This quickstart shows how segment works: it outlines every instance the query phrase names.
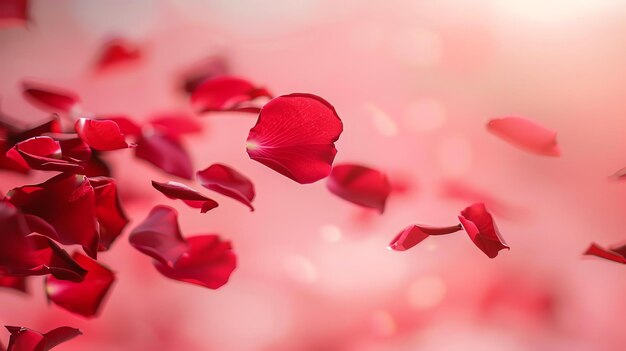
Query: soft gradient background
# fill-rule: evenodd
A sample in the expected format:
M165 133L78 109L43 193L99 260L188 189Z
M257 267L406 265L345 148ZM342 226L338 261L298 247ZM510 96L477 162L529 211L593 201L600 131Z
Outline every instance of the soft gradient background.
M626 164L626 64L626 3L620 0L414 0L377 1L297 0L284 1L230 0L199 1L101 0L52 1L32 0L32 23L26 28L0 29L0 94L2 111L32 122L48 115L22 100L19 84L25 77L74 90L82 96L84 109L96 113L124 113L141 120L161 111L190 111L188 100L175 89L179 72L210 55L224 55L234 73L269 87L274 93L308 92L318 94L334 104L345 125L336 161L363 163L386 171L392 179L408 186L408 191L391 196L385 215L369 213L328 193L323 182L302 186L247 158L244 140L256 119L244 114L212 114L198 117L206 128L205 134L187 139L197 169L215 162L227 163L253 178L257 187L256 212L216 194L221 207L204 215L154 191L149 182L175 179L134 158L129 150L108 153L133 227L159 202L178 208L184 234L217 233L233 241L240 262L228 285L216 291L168 280L158 274L147 257L130 248L125 234L100 258L119 275L100 317L88 321L46 303L41 278L30 279L31 296L0 290L0 322L45 331L63 324L80 328L85 334L57 348L61 350L380 351L392 350L483 351L604 351L623 350L626 343L626 269L619 264L580 257L591 240L607 246L626 239L626 186L607 177ZM400 229L410 224L452 225L460 209L478 200L487 201L510 248L491 261L462 234L430 239L408 252L391 252L385 246ZM485 131L488 119L506 115L527 116L558 132L562 158L547 158L524 153ZM103 40L118 35L142 45L146 57L140 64L105 75L94 75L91 68ZM0 173L0 190L44 180L49 174L37 172L27 178ZM449 196L450 185L464 189L465 194ZM1 331L0 338L6 342L9 333Z

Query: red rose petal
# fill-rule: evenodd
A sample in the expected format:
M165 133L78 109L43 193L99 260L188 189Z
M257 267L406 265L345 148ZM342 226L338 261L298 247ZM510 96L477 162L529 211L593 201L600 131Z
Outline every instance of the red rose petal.
M229 70L226 60L221 56L211 56L185 70L181 75L182 77L180 87L187 94L192 94L200 84L207 80L220 76L226 75Z
M7 351L47 351L62 343L72 339L77 336L82 334L78 329L67 327L59 327L44 334L24 327L9 326L5 326L6 328L11 334Z
M310 94L292 94L274 98L262 108L256 125L251 129L247 140L248 144L247 149L248 155L253 159L302 184L315 182L328 176L336 153L334 142L337 141L343 129L342 123L333 106L321 98Z
M29 168L24 160L18 155L19 161L7 157L5 153L16 144L31 138L39 136L45 133L56 132L60 131L60 127L58 119L54 118L43 123L24 129L19 126L16 126L16 121L9 120L6 116L0 114L0 169L6 169L23 173L28 173Z
M129 221L123 209L118 195L116 183L115 179L104 177L89 178L89 181L93 188L95 197L95 204L100 236L99 241L99 251L104 251L108 250L113 242L119 237Z
M138 140L135 150L135 156L141 159L146 160L167 173L186 179L192 179L193 175L193 168L191 160L189 156L183 147L177 139L162 134L154 133L156 134L145 135Z
M135 45L121 38L116 38L106 42L103 46L103 48L96 62L96 70L100 72L107 71L113 68L118 67L130 63L135 63L141 59L141 50Z
M2 287L16 290L25 293L29 292L28 291L26 282L26 278L22 276L14 276L6 274L7 273L0 272L0 287Z
M158 262L154 262L155 266L160 273L171 279L206 287L210 289L216 289L227 283L231 274L236 267L236 258L229 241L221 241L217 235L202 235L188 238L187 240L189 247L188 251L176 261L173 266L166 265Z
M254 186L250 179L232 168L222 164L213 164L207 168L197 172L197 177L202 186L206 188L232 198L244 204L249 207L251 211L255 211L251 203L255 196Z
M593 242L589 247L584 253L584 255L600 257L601 258L619 263L626 264L626 245L616 247L607 249L603 248Z
M180 231L177 220L178 214L174 209L166 206L159 205L153 208L145 220L136 227L131 233L129 237L129 241L131 245L141 252L166 265L172 266L177 261L184 255L188 247L187 243L183 238Z
M434 227L418 225L412 225L403 229L391 242L388 247L392 250L397 251L404 251L409 249L420 243L422 241L432 235L442 235L454 233L462 229L461 225L457 225L448 227Z
M48 299L57 305L69 311L89 318L97 315L100 309L104 299L115 280L115 274L111 270L92 259L80 253L75 253L72 258L87 270L84 280L80 282L73 282L65 280L59 280L53 277L48 278L45 283L45 289Z
M117 123L111 120L97 120L84 118L80 118L75 124L76 131L82 140L92 148L101 151L107 151L133 147L134 145L127 143Z
M83 168L78 164L61 159L62 153L62 149L60 143L53 139L47 136L42 136L38 137L34 137L18 143L11 149L7 152L6 156L19 164L31 169L63 172L66 171L75 172L79 171Z
M193 208L201 208L201 213L205 213L214 208L218 207L218 203L184 184L176 182L170 181L163 183L152 181L152 184L154 188L169 198L174 199L179 199L186 203L189 206Z
M202 130L202 125L196 120L184 114L179 114L174 113L170 114L163 114L153 117L149 122L152 127L159 130L162 134L166 134L174 138L177 138L185 134L189 134L200 133Z
M219 111L258 112L259 108L249 104L254 100L261 97L271 98L272 96L266 89L257 87L248 81L237 77L225 76L210 79L205 81L194 90L191 97L192 108L199 113L214 111Z
M470 206L463 210L459 216L461 224L470 237L474 244L490 258L495 258L500 250L505 249L510 249L501 236L491 214L487 210L483 203L478 203Z
M115 122L118 126L122 134L127 136L138 137L141 135L141 126L139 125L131 119L125 116L99 116L98 119L101 120L110 120Z
M79 110L80 98L72 92L57 88L31 83L23 83L23 94L25 98L38 107L42 108L49 111L56 112L60 111L65 113L76 112Z
M340 164L333 167L331 173L326 182L327 188L334 194L345 200L349 201L358 205L370 208L377 209L380 213L384 212L385 205L387 198L392 190L391 184L385 174L377 170L363 166L354 164Z
M82 246L86 253L92 257L96 258L99 238L96 214L94 190L85 176L64 173L54 177L43 183L36 185L29 185L13 189L7 196L10 202L27 214L31 214L42 218L54 227L59 235L60 242L67 245L78 244Z
M4 0L0 2L0 28L15 25L22 25L28 21L28 16L29 0Z
M487 126L487 130L493 134L514 145L529 152L545 156L560 157L560 151L556 139L557 133L547 128L532 120L520 117L505 117L502 118L490 120Z

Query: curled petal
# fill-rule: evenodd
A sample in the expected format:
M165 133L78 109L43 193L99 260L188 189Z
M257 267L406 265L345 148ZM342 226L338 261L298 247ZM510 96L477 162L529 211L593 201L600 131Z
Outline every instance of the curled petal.
M606 249L594 243L592 243L589 247L584 253L584 255L600 257L601 258L619 263L626 264L626 245Z
M338 139L343 129L342 123L333 106L321 98L310 94L292 94L275 98L269 102L262 108L257 123L250 131L247 141L247 154L253 159L302 184L311 183L326 177L330 174L333 160L337 151L334 144Z
M494 119L489 121L487 127L488 131L517 147L538 155L560 157L560 151L556 139L557 133L529 119L521 117L503 117L505 118Z
M173 266L187 250L188 246L181 234L177 220L178 214L174 209L166 206L159 205L153 208L145 220L136 227L131 233L129 237L129 241L131 245L141 252L160 262L164 265Z
M454 233L459 231L462 229L461 225L457 225L448 227L434 227L418 225L412 225L403 229L391 242L388 247L390 249L396 251L404 251L409 249L418 244L425 239L432 235L442 235Z
M106 177L96 177L88 179L94 190L96 213L100 231L99 247L99 251L104 251L108 250L113 242L119 237L129 221L122 206L118 195L116 182L114 179Z
M78 329L67 327L60 327L52 330L44 334L24 327L10 326L6 326L6 328L11 334L7 351L47 351L62 343L70 340L77 336L82 334Z
M29 0L3 0L0 4L0 28L12 26L17 25L22 25L28 22Z
M100 72L107 71L113 68L118 67L130 63L135 63L141 59L141 50L135 45L121 38L116 38L105 42L101 52L96 63L96 70Z
M61 159L62 155L62 149L59 142L47 136L35 137L18 143L11 149L7 153L7 157L24 166L31 169L66 172L64 171L75 172L79 171L83 168L79 164Z
M149 123L154 128L158 130L163 134L166 134L174 138L177 138L183 135L200 133L202 130L202 125L196 120L184 114L179 114L173 113L171 114L162 114L152 118Z
M387 198L392 190L391 184L385 174L377 170L359 165L353 164L342 164L333 166L331 173L326 182L327 188L334 194L346 200L361 206L375 209L382 213L384 212L385 205Z
M135 150L135 156L141 159L146 160L167 173L186 179L192 179L193 175L193 168L191 160L188 154L179 141L176 139L162 134L154 133L149 135L145 135L138 140Z
M225 241L221 241L217 235L203 235L191 237L187 239L189 247L185 254L172 266L166 265L159 262L153 262L159 272L168 278L184 282L206 287L210 289L216 289L227 283L231 274L236 267L236 257L232 249L230 242Z
M459 216L461 224L475 245L490 258L495 258L500 250L505 249L510 249L501 236L492 216L487 210L483 203L478 203L470 206L463 210Z
M193 208L201 208L201 213L205 213L214 208L218 207L218 203L184 184L176 182L170 181L163 183L152 181L152 184L154 188L169 198L174 199L179 199L186 203L189 206Z
M133 147L134 145L127 143L117 123L111 120L98 120L83 118L81 118L76 122L75 127L76 131L82 140L92 148L101 151L107 151Z
M25 98L38 107L54 112L62 112L67 113L76 112L79 110L80 98L75 93L61 89L32 83L23 83L23 94Z
M254 186L250 179L232 168L222 164L213 164L207 168L197 172L197 177L202 186L206 188L232 198L244 204L249 207L251 211L255 211L251 203L255 196Z
M200 113L212 111L228 111L251 112L256 113L259 109L250 103L260 97L272 98L272 96L266 89L257 87L248 81L240 78L229 76L222 76L204 81L194 90L191 97L191 102L194 110Z
M59 280L53 277L48 278L45 283L45 290L49 301L69 311L89 318L97 315L107 294L115 280L115 274L111 270L92 259L80 253L75 253L72 258L87 270L84 280L80 282L73 282L65 280Z

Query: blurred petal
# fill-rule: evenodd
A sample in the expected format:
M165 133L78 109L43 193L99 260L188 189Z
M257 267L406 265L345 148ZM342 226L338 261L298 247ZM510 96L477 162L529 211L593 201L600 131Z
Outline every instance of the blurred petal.
M478 203L470 206L463 210L459 216L461 224L470 237L474 244L490 258L495 258L500 250L505 249L510 249L501 236L491 214L487 210L483 203Z
M137 146L135 150L135 156L151 163L160 169L172 175L187 179L192 179L193 175L193 168L191 160L186 151L177 139L172 138L166 135L158 134L153 133L147 136L145 135L137 141Z
M118 126L122 134L126 135L124 136L139 137L141 134L141 126L139 125L131 119L125 116L118 116L109 115L105 116L98 116L98 120L109 120L115 122Z
M254 186L250 179L232 168L222 164L213 164L207 168L196 173L197 177L202 186L206 188L232 198L244 204L249 207L251 211L255 211L251 203L255 196Z
M162 133L170 136L176 138L186 134L191 134L200 133L202 130L202 126L196 119L181 113L178 114L174 113L168 114L161 114L152 118L149 122L154 128L159 130Z
M67 327L59 327L44 334L24 327L6 326L6 328L11 334L7 351L47 351L62 343L82 334L78 329Z
M29 0L4 0L0 2L0 28L12 26L17 25L22 25L28 22Z
M121 38L116 38L105 42L97 60L95 67L96 71L101 72L105 71L131 63L135 63L141 59L141 51L137 46Z
M386 200L391 192L391 185L386 175L378 170L355 164L340 164L333 167L331 173L326 182L327 188L334 194L346 200L361 206L376 209L381 213L384 212Z
M28 293L26 281L26 277L20 276L13 276L3 272L0 272L0 287L2 287L16 290L24 293Z
M263 88L256 87L248 81L237 77L227 76L216 77L205 81L194 90L191 97L192 108L199 113L214 111L223 111L258 112L258 107L248 104L259 97L272 98L271 94Z
M529 152L545 156L560 157L560 151L556 139L557 133L529 119L521 117L506 117L502 118L490 120L487 126L487 130L493 134L514 145Z
M432 235L442 235L454 233L459 231L463 228L459 225L447 227L434 227L419 225L412 225L403 229L391 242L388 247L395 251L404 251L409 249L418 244L425 239Z
M107 151L133 147L134 145L127 143L124 136L116 122L111 120L97 120L84 118L80 118L75 124L76 131L82 140L88 145L94 149L101 151Z
M600 257L601 258L619 263L626 264L626 245L621 246L613 248L605 249L594 243L592 243L589 248L585 251L584 255Z
M218 203L184 184L176 182L170 181L163 183L152 181L152 184L154 188L169 198L174 199L179 199L186 203L189 206L193 208L201 208L201 213L205 213L214 208L218 207Z
M181 81L180 86L183 91L188 94L192 94L200 84L207 80L220 76L226 75L229 71L227 61L221 56L211 56L193 65L185 70L181 75Z
M36 106L48 111L69 113L75 111L79 108L80 100L79 96L72 92L57 88L26 82L23 85L23 93L24 97Z

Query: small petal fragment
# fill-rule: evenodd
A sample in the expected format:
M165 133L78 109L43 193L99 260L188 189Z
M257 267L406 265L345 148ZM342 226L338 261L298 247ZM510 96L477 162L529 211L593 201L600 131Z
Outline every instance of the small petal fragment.
M601 258L619 263L626 264L626 245L623 245L607 249L604 248L594 243L592 243L588 249L584 253L584 255L600 257Z
M11 334L7 351L47 351L62 343L70 340L77 336L82 334L78 329L67 327L59 327L44 334L24 327L10 326L5 326L6 328Z
M195 89L191 97L192 108L199 113L214 111L233 111L257 113L260 109L252 104L252 101L261 97L272 98L271 94L264 88L257 87L245 79L229 76L223 76L206 80Z
M392 250L397 251L404 251L409 249L420 243L422 241L432 235L442 235L454 233L459 231L462 229L461 225L457 225L448 227L434 227L419 225L412 225L403 229L391 242L388 247Z
M101 72L105 71L131 63L135 63L141 59L141 51L138 47L124 39L118 38L109 40L105 43L96 63L96 71Z
M536 122L526 118L520 117L505 117L491 120L487 123L487 130L497 136L517 147L532 153L545 156L560 157L560 152L556 138L557 132L550 130Z
M334 144L338 139L343 129L342 123L334 108L328 102L317 96L309 94L292 94L275 98L269 102L262 108L257 123L250 131L247 141L247 152L250 157L301 184L312 183L327 177L330 173L333 161L337 151Z
M392 190L391 184L385 174L377 170L364 166L353 164L340 164L333 167L331 173L326 182L327 188L334 194L343 199L364 207L376 209L381 213L384 212L386 200Z
M470 206L463 210L458 217L464 229L476 246L490 258L495 258L500 250L505 249L510 249L501 236L491 214L487 210L483 203L478 203Z
M76 122L75 127L76 131L82 140L93 149L101 151L107 151L133 147L134 145L127 143L124 136L116 122L111 120L98 120L83 118L81 118Z
M75 253L72 258L87 270L84 280L80 282L73 282L65 280L59 280L53 277L48 278L45 283L45 290L49 301L69 311L83 316L88 318L96 316L99 312L104 299L115 280L115 274L111 270L92 259L80 253Z
M254 186L250 179L232 168L222 164L213 164L207 168L197 172L197 177L202 186L206 188L232 198L244 204L249 207L251 211L255 211L251 203L255 196Z
M189 206L193 208L201 208L201 213L205 213L214 208L218 207L218 203L184 184L176 182L170 181L163 183L152 181L152 184L154 188L169 198L174 199L180 199Z
M23 83L23 93L24 97L38 107L51 112L62 112L67 113L79 111L80 98L75 93L58 88L50 87L32 83Z

